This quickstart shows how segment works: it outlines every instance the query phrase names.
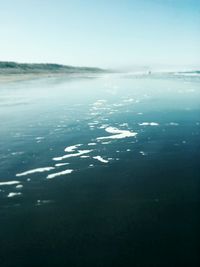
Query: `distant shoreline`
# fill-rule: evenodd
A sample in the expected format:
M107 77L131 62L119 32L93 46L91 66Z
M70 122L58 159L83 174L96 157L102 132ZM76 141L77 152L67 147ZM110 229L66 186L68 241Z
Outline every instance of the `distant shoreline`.
M5 83L15 82L19 81L23 81L36 80L45 78L49 79L60 78L82 78L96 78L104 74L102 73L75 73L71 74L57 73L44 73L32 74L26 73L28 74L0 74L0 84Z
M108 73L107 72L109 71L100 68L86 67L77 67L64 65L54 64L47 64L43 63L35 64L20 63L12 62L1 62L0 60L0 83L5 83L9 82L22 81L36 79L44 78L71 77L87 77L87 75L93 77L98 74Z

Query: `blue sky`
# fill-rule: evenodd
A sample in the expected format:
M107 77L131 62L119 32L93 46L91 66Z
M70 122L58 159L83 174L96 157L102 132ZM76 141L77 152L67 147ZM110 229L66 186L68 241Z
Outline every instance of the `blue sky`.
M123 67L135 65L196 65L200 64L200 0L70 0L0 0L0 60L9 60L21 62L52 62L73 65L80 65L110 67Z

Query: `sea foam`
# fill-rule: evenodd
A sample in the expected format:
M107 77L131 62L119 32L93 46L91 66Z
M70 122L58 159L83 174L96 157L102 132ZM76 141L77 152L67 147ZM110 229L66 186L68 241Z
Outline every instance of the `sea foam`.
M64 151L67 152L72 152L82 145L83 144L76 144L78 145L73 145L65 148Z
M17 177L24 176L31 174L40 172L44 172L49 171L55 169L54 167L41 167L43 168L38 168L30 170L20 173L16 174Z
M136 132L132 132L128 130L120 130L114 127L108 127L104 130L107 132L112 134L114 135L102 137L98 137L97 140L112 139L120 139L128 137L134 137L138 134Z
M59 176L72 173L74 171L71 169L67 169L69 170L65 170L57 173L49 174L47 177L47 179L52 179L58 176Z
M78 150L78 153L75 153L66 155L59 157L54 157L53 159L54 161L58 161L68 158L72 157L76 157L80 156L84 154L90 153L92 150Z
M156 122L142 122L144 123L139 123L140 126L157 126L160 124Z
M17 192L19 193L12 192L10 193L9 193L7 197L10 198L12 197L21 195L23 193Z
M94 156L93 158L98 160L99 161L103 163L108 163L109 161L104 159L100 156Z
M0 186L7 185L15 185L21 183L18 181L8 181L6 182L0 182Z

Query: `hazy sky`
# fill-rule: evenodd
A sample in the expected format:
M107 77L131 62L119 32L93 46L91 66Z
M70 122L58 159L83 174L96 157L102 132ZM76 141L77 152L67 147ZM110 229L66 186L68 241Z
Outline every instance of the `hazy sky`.
M191 64L196 65L200 63L200 0L0 0L0 60L26 62L52 62L73 65L80 65L110 67L118 67L122 66L166 64L184 65Z

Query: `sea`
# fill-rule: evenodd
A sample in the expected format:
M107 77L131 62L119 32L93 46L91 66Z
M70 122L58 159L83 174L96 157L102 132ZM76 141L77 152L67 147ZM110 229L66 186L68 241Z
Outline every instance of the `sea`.
M199 248L200 169L200 75L188 73L158 73L152 74L116 73L114 74L73 76L69 77L53 77L4 83L0 83L0 267L7 267L69 267L166 267L192 267L200 265Z

